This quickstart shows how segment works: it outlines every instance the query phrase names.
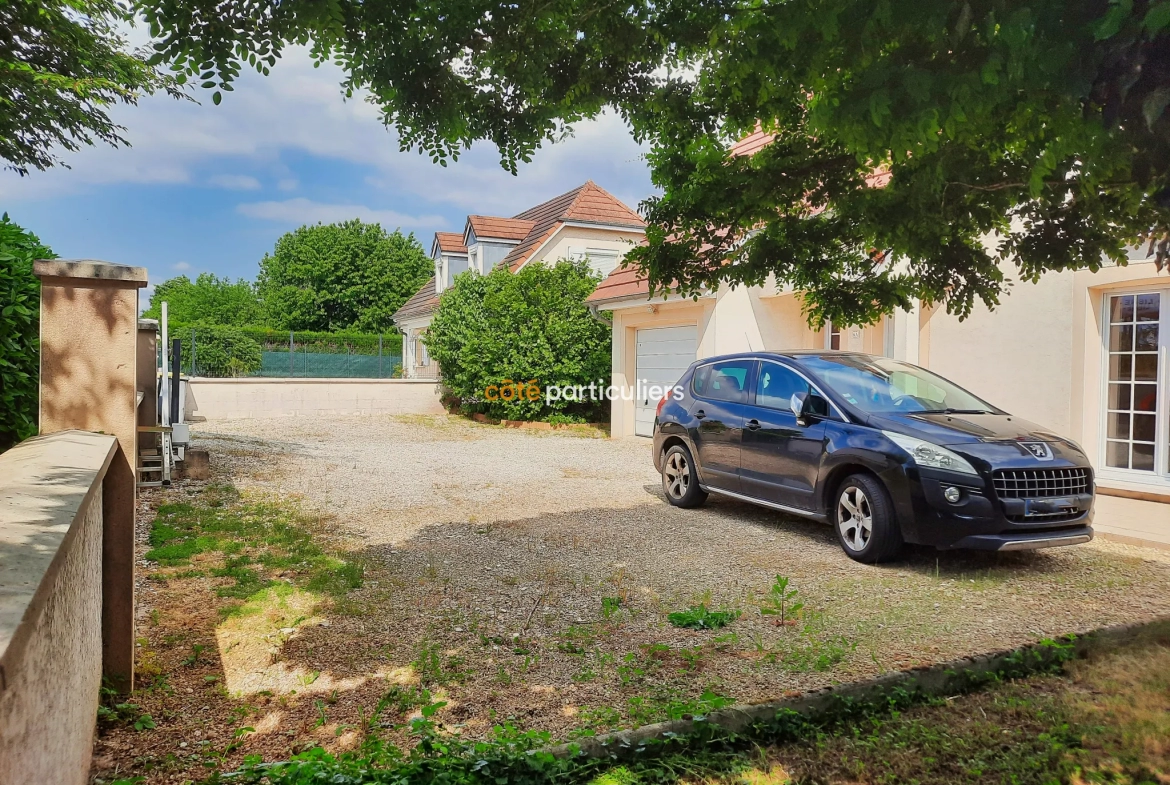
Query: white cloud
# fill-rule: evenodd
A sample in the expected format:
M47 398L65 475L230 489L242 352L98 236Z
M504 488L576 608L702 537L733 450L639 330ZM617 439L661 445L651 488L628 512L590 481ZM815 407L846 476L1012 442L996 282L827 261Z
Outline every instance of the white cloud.
M283 201L268 201L238 204L236 211L244 216L294 225L319 223L333 223L357 218L367 222L379 222L388 230L400 227L441 228L446 222L442 217L433 215L409 216L390 210L381 210L362 205L320 203L302 197Z
M172 265L173 269L180 272L184 272L190 270L191 266L188 262L184 261L179 261Z
M246 175L222 174L211 177L209 183L214 186L230 190L255 190L261 187L260 182L254 177Z
M367 182L379 184L390 196L470 212L512 214L591 179L633 206L652 191L642 153L620 118L608 114L578 125L574 135L561 143L547 145L514 177L500 167L497 151L491 144L478 144L446 168L433 164L428 156L399 152L397 135L383 125L377 108L360 97L344 101L339 88L343 72L331 63L315 69L305 49L292 47L267 77L246 72L220 106L213 106L204 92L197 94L203 105L156 96L143 99L137 107L118 107L113 119L126 126L131 148L91 147L65 156L72 169L59 168L22 178L0 172L0 199L29 200L92 191L111 184L181 184L204 179L203 167L287 171L280 157L286 153L314 156L368 168Z
M278 181L277 186L279 190L286 191L294 190L298 187L299 183L296 178L285 178Z

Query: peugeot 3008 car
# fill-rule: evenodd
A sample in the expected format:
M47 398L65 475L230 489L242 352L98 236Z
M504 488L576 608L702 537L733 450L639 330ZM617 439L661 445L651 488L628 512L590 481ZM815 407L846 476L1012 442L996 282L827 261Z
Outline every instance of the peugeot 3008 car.
M700 506L711 492L831 523L842 548L852 559L873 563L894 558L906 542L946 549L1025 550L1089 542L1095 484L1089 460L1077 444L999 409L941 377L913 365L867 354L823 351L743 354L710 358L694 363L658 406L654 429L654 458L668 502L681 508Z

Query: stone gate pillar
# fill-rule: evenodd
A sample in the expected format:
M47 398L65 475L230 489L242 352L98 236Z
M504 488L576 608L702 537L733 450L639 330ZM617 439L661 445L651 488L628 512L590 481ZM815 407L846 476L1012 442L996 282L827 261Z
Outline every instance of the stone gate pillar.
M147 285L147 269L87 260L40 260L33 265L41 284L40 431L43 435L73 428L116 436L119 448L103 482L102 607L103 674L125 692L133 688L135 637L134 596L134 552L137 433L136 422L138 290Z

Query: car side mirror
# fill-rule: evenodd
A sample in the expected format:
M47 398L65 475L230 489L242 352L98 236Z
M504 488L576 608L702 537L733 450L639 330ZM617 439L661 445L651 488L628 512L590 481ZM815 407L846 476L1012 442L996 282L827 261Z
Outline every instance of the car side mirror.
M819 395L806 393L793 393L790 402L790 408L798 419L817 418L824 418L828 416L828 401Z
M807 393L802 393L798 392L792 394L790 401L790 408L793 414L798 418L802 417L805 401L807 397Z

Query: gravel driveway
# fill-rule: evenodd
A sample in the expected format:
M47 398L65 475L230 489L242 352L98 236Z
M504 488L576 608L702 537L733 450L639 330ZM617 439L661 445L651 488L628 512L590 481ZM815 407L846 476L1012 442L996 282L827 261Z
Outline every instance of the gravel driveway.
M196 427L196 440L211 449L213 464L243 490L296 497L324 514L365 561L367 580L346 611L286 643L286 658L340 679L420 663L428 653L450 704L443 714L476 735L502 716L561 735L581 726L596 730L653 719L710 691L742 703L770 699L787 692L1100 626L1170 614L1170 560L1167 553L1100 541L1072 548L1003 554L947 553L912 548L901 562L876 567L857 564L844 556L828 527L713 496L705 508L679 511L663 501L646 439L609 440L542 432L509 430L445 417L221 421ZM743 612L737 620L719 632L675 628L665 615L699 603ZM788 578L804 606L795 625L780 625L757 609L778 574Z

